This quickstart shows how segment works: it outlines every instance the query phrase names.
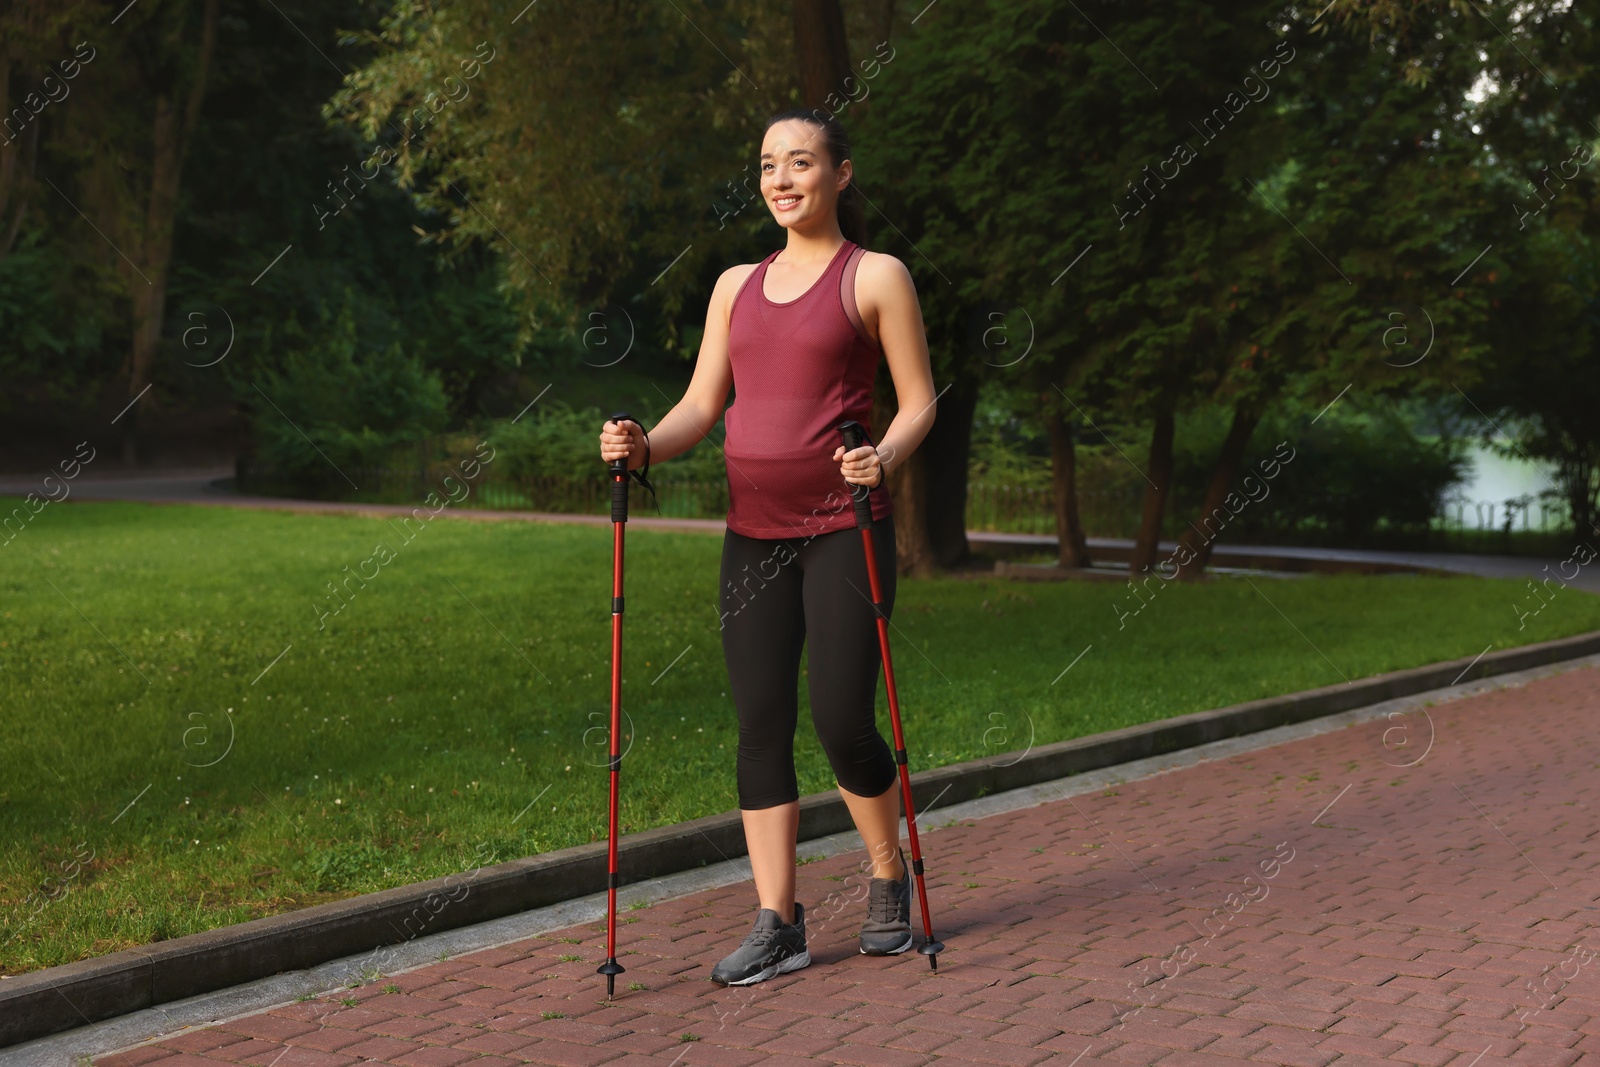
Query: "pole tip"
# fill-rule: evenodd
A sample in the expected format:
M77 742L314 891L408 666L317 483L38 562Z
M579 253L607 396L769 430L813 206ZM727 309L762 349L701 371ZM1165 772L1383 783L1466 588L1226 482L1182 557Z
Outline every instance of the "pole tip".
M597 973L605 975L607 979L607 996L609 1000L614 994L615 976L626 971L616 960L614 956L609 958L597 969Z

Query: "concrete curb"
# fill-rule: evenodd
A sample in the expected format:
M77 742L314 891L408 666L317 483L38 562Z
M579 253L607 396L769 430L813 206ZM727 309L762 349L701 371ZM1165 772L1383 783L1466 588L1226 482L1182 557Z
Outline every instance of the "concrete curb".
M185 998L405 942L421 932L433 934L593 894L607 879L607 842L591 843L209 931L23 975L0 983L0 1046L10 1045ZM1600 631L1236 705L912 774L915 796L951 804L1337 713L1466 681L1600 653ZM621 837L618 868L625 886L745 854L741 816L736 810ZM799 840L804 842L851 830L853 823L836 791L801 798Z

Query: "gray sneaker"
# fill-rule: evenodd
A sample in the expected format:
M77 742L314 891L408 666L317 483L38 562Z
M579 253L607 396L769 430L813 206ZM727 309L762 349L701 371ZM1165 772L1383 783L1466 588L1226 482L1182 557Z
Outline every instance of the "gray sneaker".
M913 946L913 936L909 921L911 889L911 873L902 847L899 852L904 874L899 879L873 878L869 882L868 920L862 924L860 935L860 953L870 955L889 955L902 953Z
M795 923L785 925L776 911L764 908L759 911L751 931L744 938L740 947L717 964L709 976L713 982L726 986L740 986L747 985L808 966L811 961L806 943L804 909L802 904L794 902Z

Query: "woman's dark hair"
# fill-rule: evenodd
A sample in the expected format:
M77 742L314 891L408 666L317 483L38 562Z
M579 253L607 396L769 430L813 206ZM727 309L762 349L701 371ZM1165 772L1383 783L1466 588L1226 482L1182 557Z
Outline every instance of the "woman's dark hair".
M789 120L799 120L813 124L821 129L824 143L833 166L837 169L850 155L850 142L842 126L832 114L821 109L800 108L782 112L771 117L765 127L763 134L774 125ZM865 247L867 240L867 229L861 199L852 180L839 194L837 205L837 219L842 235L853 243Z

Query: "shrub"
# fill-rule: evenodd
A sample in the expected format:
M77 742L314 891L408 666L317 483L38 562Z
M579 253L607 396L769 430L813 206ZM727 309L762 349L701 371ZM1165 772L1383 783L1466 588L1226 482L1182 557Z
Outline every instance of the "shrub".
M250 403L258 462L308 490L342 490L349 486L340 472L380 462L397 445L418 440L442 430L447 420L448 402L440 379L397 343L382 351L361 350L350 295L347 291L344 308L319 341L284 358L278 367L264 371L258 389L246 386L242 392Z

